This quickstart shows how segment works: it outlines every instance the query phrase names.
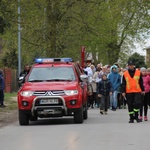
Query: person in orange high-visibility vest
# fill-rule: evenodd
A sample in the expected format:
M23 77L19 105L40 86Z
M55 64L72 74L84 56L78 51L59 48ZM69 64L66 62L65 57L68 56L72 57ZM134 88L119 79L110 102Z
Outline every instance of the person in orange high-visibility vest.
M135 120L138 122L140 122L140 119L138 118L141 102L141 94L145 94L144 89L142 76L140 72L140 70L136 69L134 65L133 61L130 60L128 63L128 67L126 71L124 73L122 79L122 94L123 96L127 101L129 116L130 116L129 123L134 123L134 119Z

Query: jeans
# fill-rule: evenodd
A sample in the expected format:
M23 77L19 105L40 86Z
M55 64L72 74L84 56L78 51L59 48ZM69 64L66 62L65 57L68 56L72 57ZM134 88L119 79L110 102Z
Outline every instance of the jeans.
M117 102L118 98L117 97L118 93L117 89L115 92L114 90L111 96L110 94L110 107L113 108L117 109Z

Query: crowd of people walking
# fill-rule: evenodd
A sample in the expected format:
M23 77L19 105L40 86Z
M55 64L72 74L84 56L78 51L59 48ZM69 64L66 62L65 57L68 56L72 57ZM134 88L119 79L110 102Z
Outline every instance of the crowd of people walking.
M137 122L148 121L147 112L148 114L148 109L150 105L150 68L136 68L134 62L130 60L127 64L125 68L121 68L119 64L117 63L113 64L112 66L108 65L106 65L102 66L101 64L97 64L96 66L90 63L86 63L86 65L84 69L85 73L87 74L89 78L88 89L88 104L89 108L95 108L95 107L100 109L100 114L106 114L108 113L108 109L114 111L118 109L128 108L129 118L129 123L134 123L134 119Z

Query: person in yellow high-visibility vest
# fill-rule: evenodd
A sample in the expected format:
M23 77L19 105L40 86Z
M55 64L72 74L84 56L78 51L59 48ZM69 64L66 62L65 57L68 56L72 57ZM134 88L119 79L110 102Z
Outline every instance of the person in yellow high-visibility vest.
M140 122L140 119L138 118L141 102L141 94L145 94L144 89L142 76L140 72L140 70L136 69L134 65L133 61L130 60L128 63L128 67L126 71L124 73L122 79L122 94L125 99L127 99L128 110L130 118L129 121L129 123L134 123L134 119L135 120L138 122Z

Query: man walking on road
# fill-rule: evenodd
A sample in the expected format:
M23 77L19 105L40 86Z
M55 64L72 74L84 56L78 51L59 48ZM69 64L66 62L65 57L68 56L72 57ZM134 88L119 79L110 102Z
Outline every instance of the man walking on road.
M135 68L133 61L129 61L128 64L128 69L124 72L122 80L122 94L127 100L129 114L130 118L129 123L134 123L134 119L138 122L140 122L140 119L138 118L140 106L141 104L141 94L144 94L144 90L143 81L141 74L139 70Z

